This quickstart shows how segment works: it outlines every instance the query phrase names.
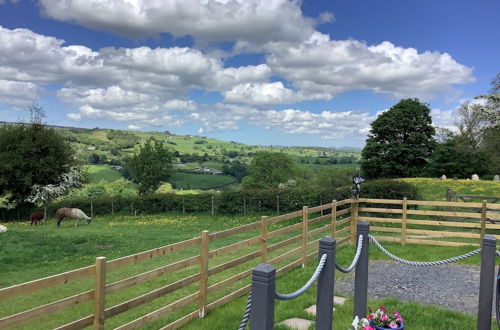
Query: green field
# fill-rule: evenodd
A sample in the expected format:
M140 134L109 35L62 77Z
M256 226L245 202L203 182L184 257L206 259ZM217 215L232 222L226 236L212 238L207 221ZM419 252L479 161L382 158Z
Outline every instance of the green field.
M220 186L237 182L235 178L229 176L223 175L199 174L177 172L172 175L168 181L171 185L177 189L199 189L204 190L216 188Z
M113 169L107 165L87 165L83 167L88 171L89 177L89 183L99 183L102 179L109 182L113 182L121 178L123 178L122 174L118 171Z
M52 219L46 226L30 226L26 223L6 224L10 230L0 236L0 288L93 264L95 257L106 256L108 260L198 236L202 230L207 229L213 232L255 221L260 217L164 214L151 216L131 217L106 217L94 219L90 225L82 224L75 228L70 220L63 221L61 228L56 228ZM475 317L414 303L403 303L390 299L381 301L371 301L369 305L376 306L380 303L399 310L414 329L473 328ZM8 315L92 288L93 282L91 278L49 289L45 289L27 296L0 303L0 317ZM232 329L238 326L244 308L245 298L240 299L210 313L205 320L197 320L187 325L184 329ZM168 284L200 271L196 265L184 270L170 273L107 296L107 307ZM470 247L448 247L422 246L415 250L415 245L400 246L394 243L383 243L388 249L398 252L398 256L412 260L429 261L457 255L470 251ZM107 281L109 283L198 254L200 248L194 247L174 254L156 258L110 272ZM141 316L180 298L190 292L197 290L198 284L194 284L107 320L106 327L115 327ZM69 310L27 324L19 329L52 328L79 317L91 314L92 303L82 303ZM275 321L279 322L290 317L309 317L302 310L316 302L314 288L293 302L277 302ZM277 280L277 287L280 292L293 292L306 281L316 266L313 260L307 268L294 270ZM345 305L337 308L335 329L347 329L352 317L352 298ZM156 329L197 308L196 302L147 325L144 329ZM258 235L258 229L232 236L210 243L211 249L237 242ZM210 285L254 266L259 260L252 260L244 264L210 278ZM354 248L348 246L337 251L337 261L345 265L351 261L354 254ZM210 295L210 302L250 282L248 277L241 283L229 286L219 293ZM210 267L226 262L236 255L232 253L210 260ZM370 249L370 260L387 259L376 249ZM479 255L462 262L468 264L479 264ZM253 251L255 247L236 251L239 255ZM299 242L285 250L298 246ZM272 230L279 228L274 224ZM284 250L274 251L281 254Z
M500 196L500 182L481 180L483 181L459 180L442 180L430 178L405 178L403 179L397 179L411 184L418 188L423 200L429 200L442 201L446 200L446 193L448 188L450 188L456 193L460 194L494 196Z

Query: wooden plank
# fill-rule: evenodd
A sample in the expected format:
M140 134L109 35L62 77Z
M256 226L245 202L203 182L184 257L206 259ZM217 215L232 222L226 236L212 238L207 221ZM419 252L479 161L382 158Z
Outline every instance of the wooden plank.
M371 217L361 216L363 217L359 217L359 221L377 222L394 223L401 223L402 221L401 219L387 218Z
M317 239L310 242L308 242L307 246L308 250L311 246L313 246L319 243L320 239L320 238Z
M382 242L382 241L389 242L398 242L400 241L398 237L390 236L384 236L374 235L377 241ZM407 241L408 243L408 240Z
M351 245L352 245L356 244L356 239L357 235L356 230L357 232L357 224L359 220L358 210L359 208L359 201L357 201L352 203L351 208L352 208L351 213L351 239Z
M81 293L47 304L25 311L1 318L0 319L0 329L2 329L16 326L21 325L27 322L44 316L65 310L93 299L94 297L94 290L91 290Z
M485 200L484 199L482 203L481 216L480 214L481 220L481 231L480 229L481 235L481 239L485 236L486 230L486 219L487 201Z
M257 243L261 242L261 238L262 237L258 236L239 242L217 249L210 251L208 255L210 259L211 258L223 255L229 252L232 252L242 247L247 247Z
M314 251L309 254L308 255L308 259L311 260L315 257L317 257L318 253L318 250L316 250Z
M148 302L163 296L168 293L175 291L190 284L194 283L199 280L200 274L198 273L187 277L183 279L142 295L129 300L119 304L111 307L105 310L105 317L109 318Z
M280 222L298 217L302 216L302 210L298 210L300 211L297 211L282 215L274 217L269 218L268 220L268 224L271 224Z
M361 203L383 204L402 204L403 202L402 200L386 199L380 199L364 198L360 198L357 200Z
M343 226L342 225L350 222L351 221L351 217L346 217L348 218L345 218L339 221L337 221L337 227Z
M456 202L434 201L426 201L408 200L408 204L411 205L417 205L432 206L453 207L460 207L479 208L483 205L480 203Z
M380 232L390 232L401 233L402 229L400 228L383 227L373 226L374 227L370 227L370 231L375 232L375 231ZM399 241L400 243L400 238Z
M334 238L335 238L335 234L337 226L337 202L338 201L334 200L332 202L331 222L331 237Z
M138 262L160 256L165 255L191 247L200 244L200 237L196 237L191 239L167 245L159 248L153 249L136 254L127 256L109 261L107 264L108 271L114 270L125 266L130 264L134 264Z
M488 224L487 222L486 227L486 229L500 229L500 224ZM480 225L478 223L478 225L480 229Z
M211 241L219 239L235 234L245 232L250 230L255 229L260 227L260 221L259 221L236 227L221 231L213 233L209 235L209 240Z
M94 313L93 330L104 330L104 320L105 300L106 278L106 257L96 257L95 280L94 308Z
M212 310L221 306L247 293L251 290L252 285L250 284L244 287L237 290L213 302L208 305L207 308L208 310Z
M93 324L94 317L93 313L92 315L87 316L78 320L66 324L56 328L53 329L55 330L76 330L83 329Z
M351 207L338 211L337 212L337 216L341 216L345 214L350 213L352 209L352 207Z
M309 235L311 236L324 231L331 229L331 224L328 224L319 228L317 228L311 231L309 231Z
M426 245L448 246L479 246L479 244L475 243L456 242L444 241L434 241L430 240L414 239L410 239L411 238L407 239L408 244L409 243L421 244Z
M408 229L407 232L409 233L416 234L420 234L427 235L435 237L454 237L473 238L480 238L480 234L476 233L461 232L445 231L421 230L423 229Z
M200 255L200 269L199 292L199 317L202 318L204 317L206 312L207 298L208 276L209 246L208 248L209 237L208 230L203 230L201 234Z
M444 221L424 220L420 220L408 219L406 224L419 225L440 226L449 227L470 228L481 228L480 224L478 223L455 222L449 221Z
M322 205L314 207L308 209L309 214L319 212L324 210L329 209L331 208L331 204L326 204Z
M402 246L404 246L406 242L406 238L407 222L407 210L408 202L406 197L403 198L402 212L402 216L401 235L401 240L400 242Z
M197 255L192 257L175 262L171 264L154 269L122 280L107 285L106 290L106 295L128 287L147 281L166 274L166 273L171 272L185 268L199 263L199 255Z
M278 249L293 243L298 241L302 239L302 234L295 236L288 239L272 245L268 247L268 252L271 252Z
M62 284L66 284L73 281L83 278L93 276L95 266L93 265L78 269L58 274L43 278L0 289L0 301L11 299L18 296L27 294L43 289Z
M486 216L487 220L500 220L500 213L486 212Z
M335 236L336 234L336 238L337 237L342 234L348 232L350 232L351 228L351 227L348 226L336 232Z
M222 264L214 267L208 270L208 275L210 276L243 263L247 261L251 260L259 256L261 252L260 250L243 256Z
M242 272L231 277L221 281L208 287L208 293L211 294L229 285L239 281L251 275L252 275L252 269L249 269Z
M268 263L272 264L276 264L288 258L297 254L301 251L302 247L300 246L285 253L270 260L269 261Z
M310 219L309 221L309 225L313 225L314 224L322 221L326 219L330 219L331 218L331 214L325 214L327 215L320 216L313 219Z
M303 225L302 222L299 222L299 223L292 225L276 230L269 232L267 238L270 239L283 234L302 228Z
M158 309L143 316L116 328L113 330L127 330L136 329L145 325L150 322L155 320L177 309L185 306L190 303L194 301L198 298L198 292L192 294L178 300L170 304Z
M276 276L279 276L291 270L292 269L297 267L301 265L302 263L302 259L299 259L277 270L276 271Z
M170 330L177 329L182 326L186 324L197 317L198 315L198 311L196 311L188 314L169 324L164 327L160 328L160 330Z
M351 204L353 201L353 199L348 199L341 201L337 202L337 206L342 206L347 204Z
M452 217L469 218L475 218L479 219L481 218L481 214L477 213L463 212L457 212L441 211L419 210L408 210L407 213L410 214L419 215L440 216Z
M308 206L304 206L303 209L302 233L302 267L305 267L307 264L307 243L308 223Z
M498 204L488 203L488 209L493 210L500 210L500 204Z
M267 249L268 229L268 217L266 216L262 216L261 219L261 233L260 237L261 247L261 261L262 263L266 263L267 259L268 249Z
M362 207L358 209L360 210L358 211L363 212L382 213L398 214L402 214L403 213L402 209L398 209L382 208L374 208Z
M337 241L337 245L341 245L341 244L349 241L350 239L350 235L345 237L344 237L340 239Z

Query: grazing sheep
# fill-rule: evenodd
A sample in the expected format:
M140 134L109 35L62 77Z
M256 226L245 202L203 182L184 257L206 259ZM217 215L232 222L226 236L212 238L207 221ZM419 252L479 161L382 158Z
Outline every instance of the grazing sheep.
M0 233L5 232L7 231L7 227L6 227L2 225L0 225Z
M37 225L39 221L42 224L44 224L45 220L45 217L43 212L37 211L35 212L33 212L30 216L30 225L34 225L33 224Z
M60 222L65 218L71 218L75 219L75 226L76 228L77 224L78 219L82 219L86 220L86 221L89 225L91 221L91 218L86 215L83 211L77 208L61 208L56 211L57 223L57 227L60 227Z

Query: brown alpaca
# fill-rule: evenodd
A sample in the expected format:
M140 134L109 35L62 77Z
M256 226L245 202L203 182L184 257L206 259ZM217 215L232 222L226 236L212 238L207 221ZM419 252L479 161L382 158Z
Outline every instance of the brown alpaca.
M86 215L83 211L77 208L61 208L56 211L57 223L57 227L60 227L60 222L65 218L70 218L75 219L75 226L76 228L77 224L78 219L82 219L86 220L86 221L89 225L91 221L91 218Z
M30 225L34 225L33 224L37 225L39 221L42 224L44 224L45 220L45 217L43 212L37 211L35 212L33 212L30 216Z

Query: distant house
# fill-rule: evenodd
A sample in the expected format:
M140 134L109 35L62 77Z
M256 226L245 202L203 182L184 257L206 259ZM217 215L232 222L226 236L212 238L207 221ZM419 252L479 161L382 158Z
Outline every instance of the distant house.
M206 174L220 174L224 173L216 169L210 168L205 166L202 166L198 167L194 170L202 172Z
M111 168L115 170L120 170L124 168L120 165L112 165Z
M89 146L88 145L87 150L94 150L97 148L94 146Z

